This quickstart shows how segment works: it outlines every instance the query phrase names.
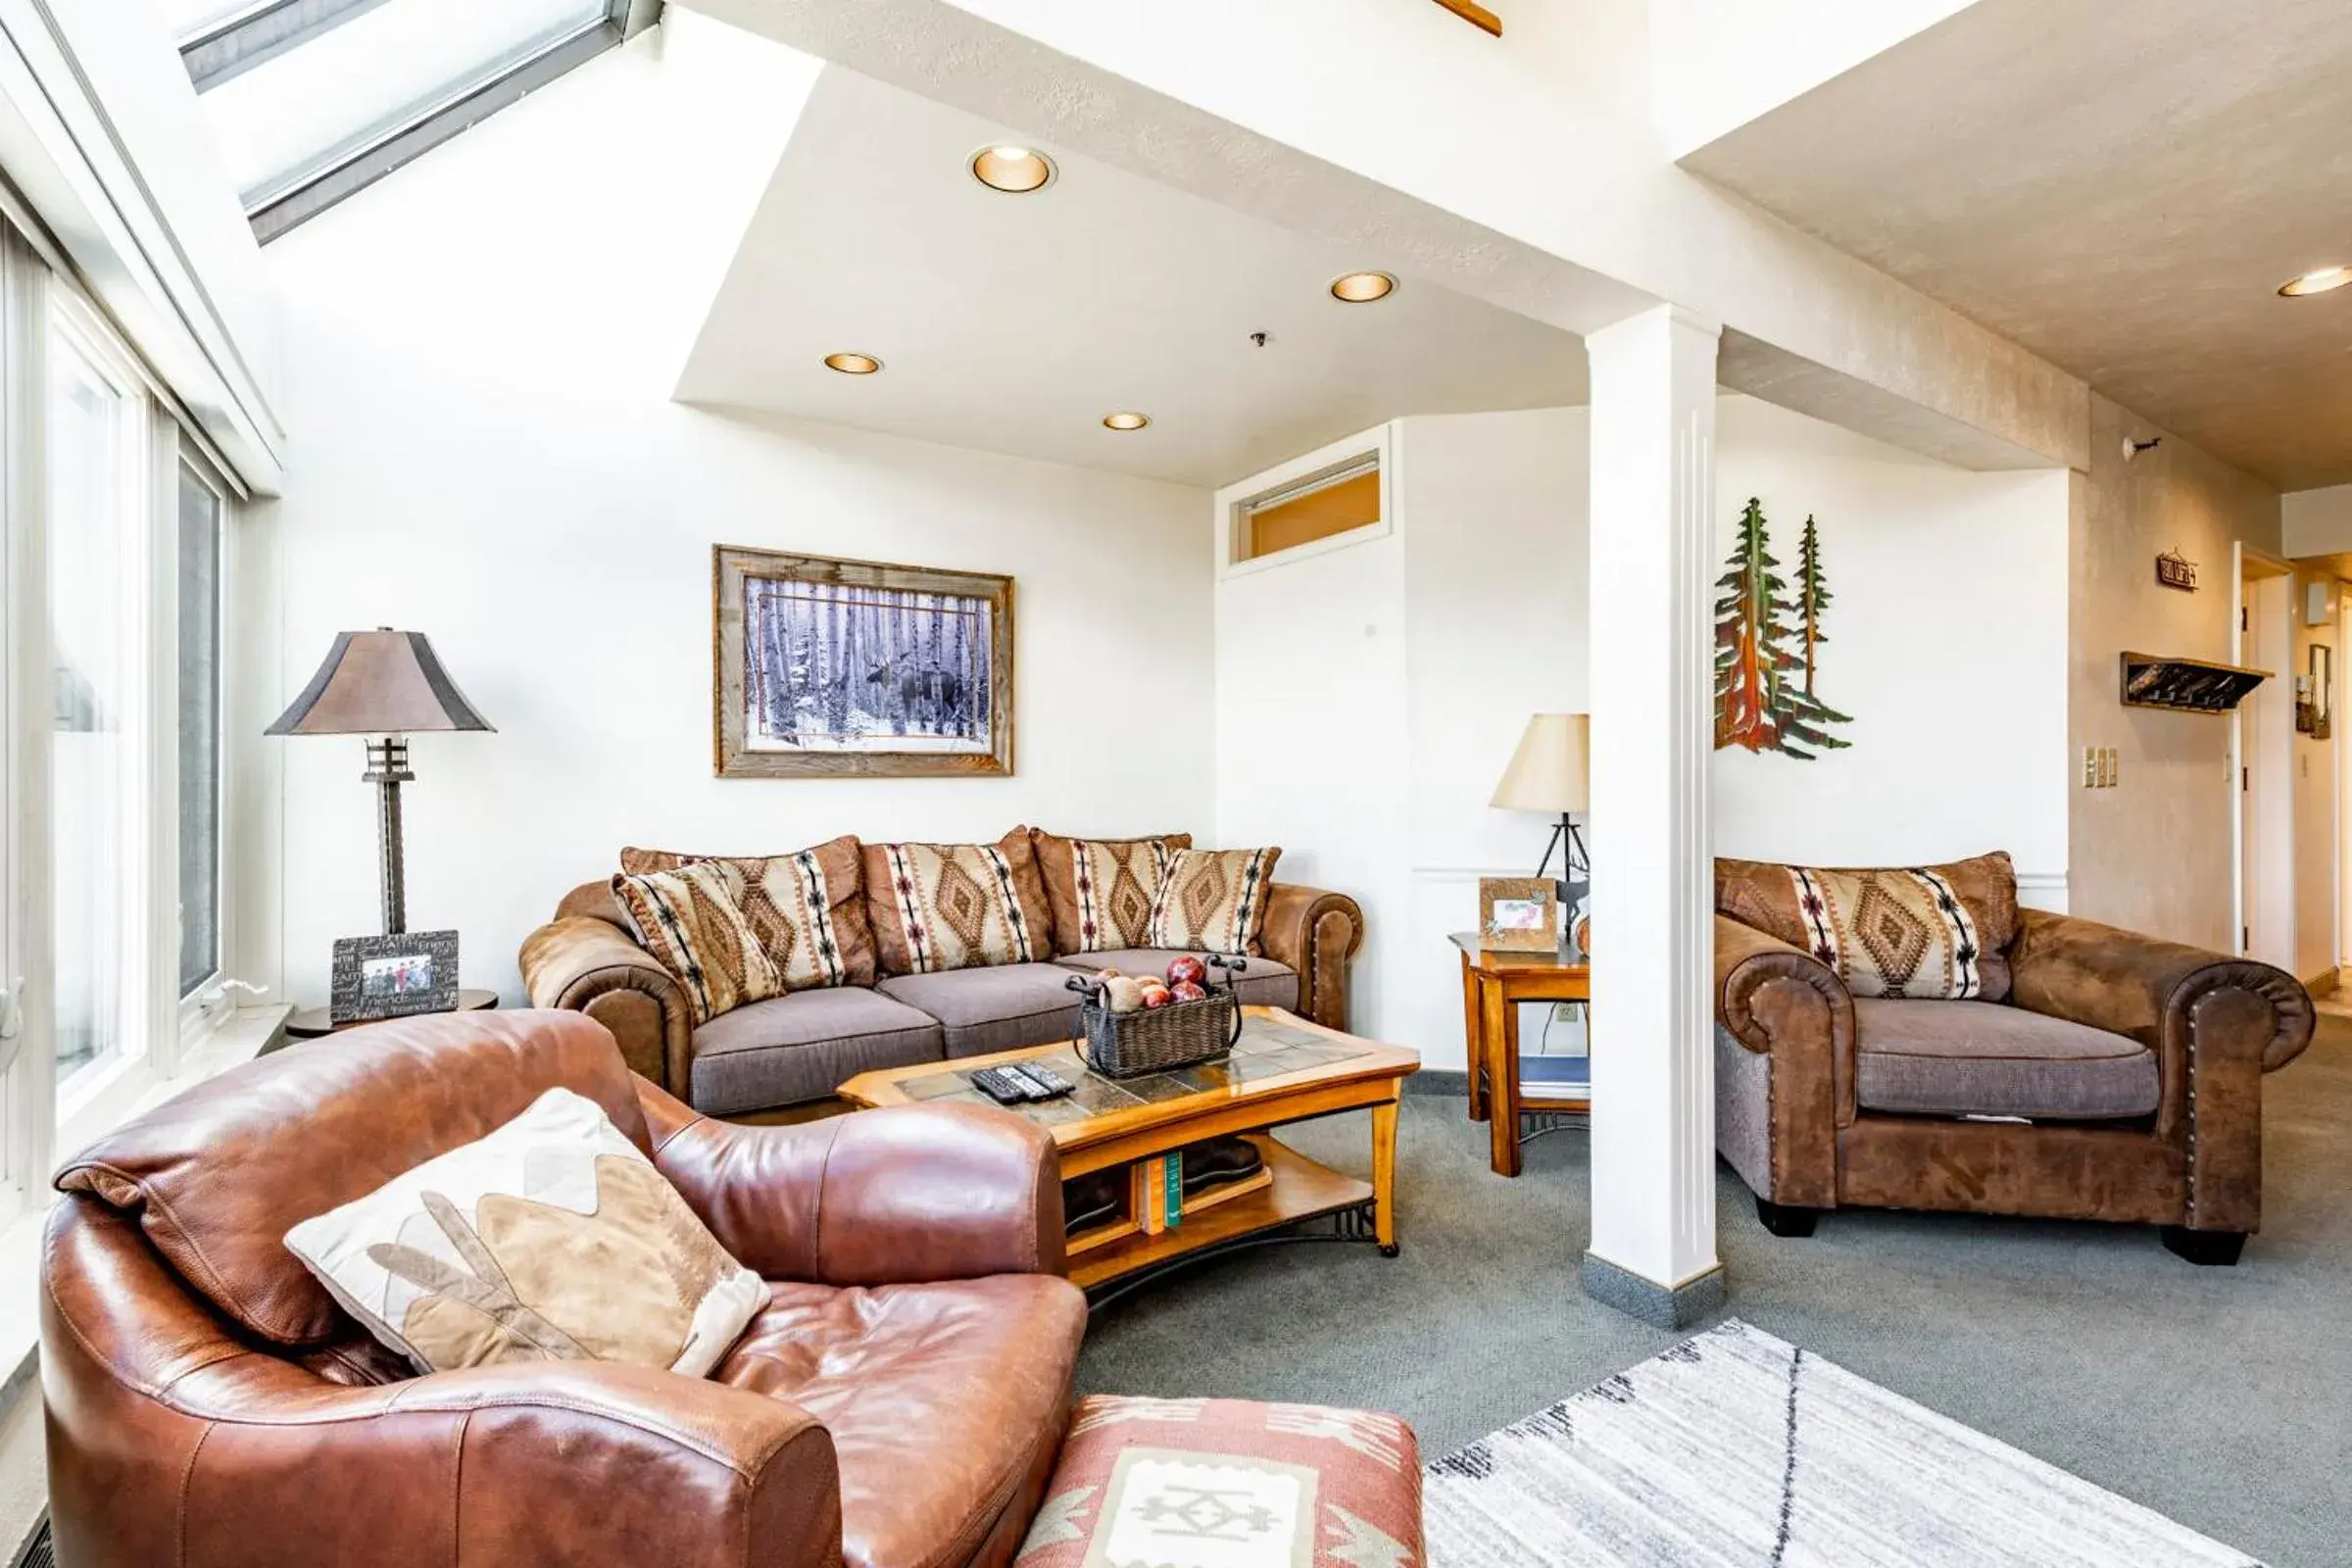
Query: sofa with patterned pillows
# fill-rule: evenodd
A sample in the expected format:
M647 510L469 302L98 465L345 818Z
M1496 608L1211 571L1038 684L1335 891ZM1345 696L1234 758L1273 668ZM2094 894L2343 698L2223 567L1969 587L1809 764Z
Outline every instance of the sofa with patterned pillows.
M612 1029L632 1068L709 1114L744 1114L823 1100L860 1071L1067 1041L1076 1034L1076 996L1065 987L1071 974L1104 968L1158 973L1179 954L1243 953L1249 960L1237 984L1243 1002L1283 1006L1337 1029L1347 1026L1348 961L1362 942L1362 913L1349 897L1273 881L1279 848L1204 851L1184 834L1090 841L1019 826L992 844L864 843L849 836L779 856L718 857L625 848L612 876L575 888L523 946L519 965L533 1005L582 1010Z
M2297 979L2274 967L2020 906L2009 857L1998 853L1945 865L1846 870L1723 859L1715 866L1718 1149L1753 1190L1768 1229L1805 1236L1822 1209L1872 1206L2091 1219L2162 1225L2167 1247L2195 1262L2231 1263L2261 1217L2262 1078L2301 1054L2315 1026L2311 999Z

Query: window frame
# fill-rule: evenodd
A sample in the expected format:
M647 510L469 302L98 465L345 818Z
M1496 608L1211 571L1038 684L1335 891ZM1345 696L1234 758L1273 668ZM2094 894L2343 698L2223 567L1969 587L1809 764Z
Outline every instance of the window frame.
M158 459L176 450L163 433L170 423L134 357L97 311L71 288L51 287L47 303L40 441L47 452L48 374L55 350L63 343L113 388L123 403L126 509L138 518L127 552L123 609L135 623L124 628L131 687L123 708L137 728L126 731L129 769L144 812L126 819L123 1032L146 1045L54 1085L57 1141L72 1148L113 1122L177 1065L176 1007L167 1008L164 993L176 993L176 985L157 987L161 931L177 917L160 906L159 872L176 826L176 796L171 768L175 743L162 721L175 715L175 647L167 634L175 615L175 594L170 572L176 534L164 529L169 511ZM53 930L46 990L55 1001L55 934ZM44 511L40 526L45 541L58 521ZM169 813L162 808L167 789L172 804ZM54 1072L54 1020L49 1045Z
M46 821L50 671L46 608L48 591L43 523L47 483L41 410L47 394L47 328L51 273L12 225L0 222L0 633L10 640L0 659L0 801L6 812L0 827L0 897L12 901L0 927L0 962L12 983L22 975L34 983L19 1001L23 1022L15 1056L0 1074L0 1218L33 1209L54 1159L56 1121L52 968L48 954L48 855L26 825Z
M602 16L549 41L527 56L460 81L396 123L323 161L311 164L275 183L242 195L241 204L258 240L265 244L467 128L658 22L663 0L605 0ZM178 42L181 62L200 94L374 9L386 0L259 0L254 4L192 32Z
M170 754L169 804L157 800L159 827L167 841L159 867L170 867L176 892L180 859L178 717L185 672L178 664L179 478L183 469L214 497L215 561L214 771L215 864L213 881L215 949L213 969L193 986L181 991L177 967L186 910L178 898L172 900L162 959L169 959L170 984L161 988L174 999L174 1025L170 1034L183 1057L235 1012L235 1002L227 987L231 939L227 827L232 762L227 726L228 590L234 497L215 466L178 432L176 421L165 415L158 437L172 460L158 480L171 520L158 542L169 550L171 570L159 576L170 588L163 609L168 621L157 642L171 665L165 693L173 722L159 731Z
M1222 580L1282 567L1389 536L1395 530L1397 443L1393 422L1329 444L1217 491L1214 500L1217 534L1217 575ZM1251 513L1256 509L1294 499L1360 475L1369 468L1379 476L1380 519L1264 555L1249 555Z

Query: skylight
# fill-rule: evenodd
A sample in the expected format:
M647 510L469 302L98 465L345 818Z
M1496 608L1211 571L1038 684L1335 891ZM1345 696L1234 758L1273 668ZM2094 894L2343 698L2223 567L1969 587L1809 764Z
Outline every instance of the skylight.
M249 218L265 242L654 21L660 0L160 0Z

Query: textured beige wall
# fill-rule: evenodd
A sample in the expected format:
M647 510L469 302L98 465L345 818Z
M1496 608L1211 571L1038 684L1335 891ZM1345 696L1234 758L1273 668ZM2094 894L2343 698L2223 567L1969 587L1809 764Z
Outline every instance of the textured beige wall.
M2276 555L2280 545L2279 494L2095 395L2090 400L2090 468L2075 475L2070 619L2070 908L2077 914L2226 952L2232 950L2230 725L2225 718L2125 707L2119 702L2119 655L2126 650L2228 661L2231 650L2233 541ZM2080 787L2082 749L2114 745L2120 752L2119 786L2095 791ZM2200 567L2200 589L2193 594L2161 587L2154 579L2153 557L2174 548ZM2142 440L2164 434L2164 445L2127 464L2121 450L2127 432ZM1986 721L1998 725L1997 694L1988 694Z

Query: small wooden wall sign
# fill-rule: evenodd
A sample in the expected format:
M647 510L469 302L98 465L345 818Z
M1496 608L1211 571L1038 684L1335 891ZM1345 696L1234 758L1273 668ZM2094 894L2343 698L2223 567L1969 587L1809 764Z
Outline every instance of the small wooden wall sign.
M2174 550L2159 554L2155 559L2156 579L2161 585L2188 592L2197 591L2197 567Z

